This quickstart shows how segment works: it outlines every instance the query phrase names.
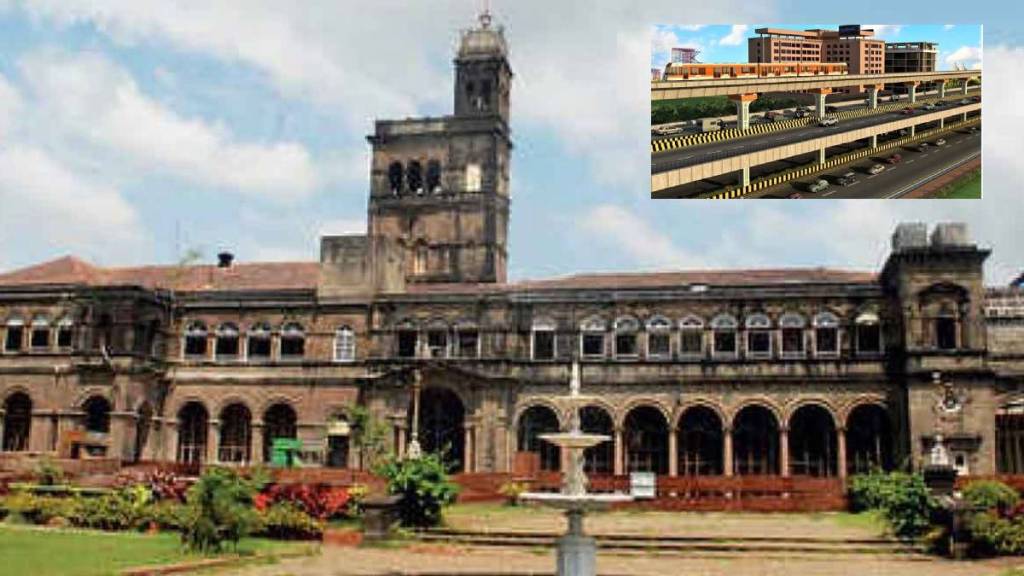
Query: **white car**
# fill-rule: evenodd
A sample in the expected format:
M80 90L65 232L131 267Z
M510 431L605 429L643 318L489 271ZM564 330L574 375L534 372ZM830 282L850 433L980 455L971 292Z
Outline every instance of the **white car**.
M945 139L941 138L937 140L936 140L934 144L937 146L942 146L946 144L946 143Z
M838 119L834 117L824 117L819 121L818 125L822 127L827 127L836 125L838 123Z
M869 168L868 172L873 175L881 173L885 170L885 166L881 164L875 164Z

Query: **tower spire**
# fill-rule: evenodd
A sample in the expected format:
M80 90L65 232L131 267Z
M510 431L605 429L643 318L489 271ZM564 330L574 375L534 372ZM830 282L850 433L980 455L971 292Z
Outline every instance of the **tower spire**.
M490 4L489 0L482 0L482 9L478 17L479 22L482 29L487 29L490 27L492 20L492 16L490 10Z

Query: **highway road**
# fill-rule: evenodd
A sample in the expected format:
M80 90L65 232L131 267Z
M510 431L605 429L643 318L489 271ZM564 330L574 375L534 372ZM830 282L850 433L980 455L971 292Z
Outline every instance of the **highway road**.
M841 133L860 128L881 124L906 117L892 112L840 121L837 125L829 127L820 127L815 124L811 126L747 137L691 146L652 155L652 174L658 173L742 154L758 150L802 141L828 135ZM941 109L951 113L960 107L958 98L952 105Z
M888 151L870 159L861 159L842 166L835 166L817 175L804 177L760 191L749 198L786 198L797 191L803 198L812 199L897 198L924 184L953 167L980 154L981 148L981 132L969 132L965 130L957 130L942 136L947 142L944 146L927 148L923 153L914 145L906 146L894 151ZM858 183L846 187L836 186L835 181L838 176L851 170L857 175ZM808 193L807 186L819 178L824 178L833 185L822 193ZM904 159L898 164L892 165L886 164L880 160L894 153L900 154ZM872 176L866 171L873 163L884 163L886 171ZM927 140L932 144L938 137Z

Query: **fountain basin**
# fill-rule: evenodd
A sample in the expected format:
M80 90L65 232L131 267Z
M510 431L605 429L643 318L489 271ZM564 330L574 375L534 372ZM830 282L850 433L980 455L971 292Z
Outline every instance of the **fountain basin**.
M586 449L611 439L610 436L597 434L588 434L575 431L570 432L544 434L537 436L541 439L564 448L575 449Z
M620 493L575 495L562 493L526 492L518 496L525 501L533 501L552 508L569 511L590 511L607 509L614 504L632 501L632 496Z

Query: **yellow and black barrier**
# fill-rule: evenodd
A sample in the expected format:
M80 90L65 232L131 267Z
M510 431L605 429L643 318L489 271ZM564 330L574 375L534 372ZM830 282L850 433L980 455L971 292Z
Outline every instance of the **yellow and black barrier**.
M980 122L980 118L973 118L969 120L946 124L943 128L937 128L888 142L875 148L852 151L832 158L821 164L816 163L787 170L780 173L758 178L745 187L726 188L720 191L706 193L698 196L697 199L732 199L741 198L751 193L820 171L851 161L856 160L933 136L937 134L949 132L961 127L975 124Z

